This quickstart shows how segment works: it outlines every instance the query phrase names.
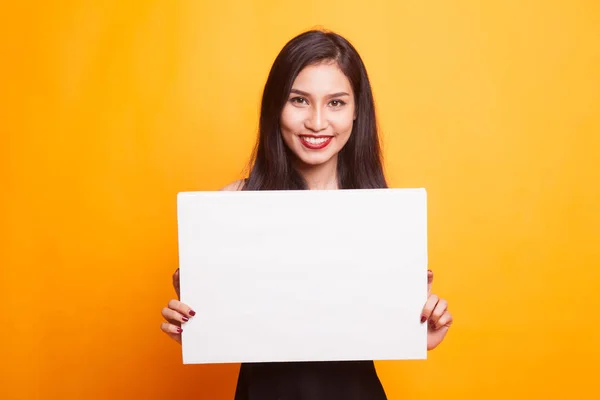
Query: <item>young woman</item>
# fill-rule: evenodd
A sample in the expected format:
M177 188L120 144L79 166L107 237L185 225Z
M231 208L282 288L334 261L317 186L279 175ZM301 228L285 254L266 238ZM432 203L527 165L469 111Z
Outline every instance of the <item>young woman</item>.
M381 188L387 187L383 171L372 92L365 67L357 51L347 40L335 33L319 31L308 31L294 38L286 44L274 62L264 89L259 124L259 135L248 178L226 185L222 190L289 190L296 189L319 190ZM241 365L235 400L308 399L312 400L361 399L377 400L387 398L371 361L345 362L251 363ZM421 323L428 323L428 350L435 349L444 338L452 322L446 301L431 293L433 274L428 272L428 298L422 312ZM162 313L166 321L160 328L171 337L181 343L182 325L196 314L191 308L177 300L171 300ZM179 299L179 270L173 276L173 282Z

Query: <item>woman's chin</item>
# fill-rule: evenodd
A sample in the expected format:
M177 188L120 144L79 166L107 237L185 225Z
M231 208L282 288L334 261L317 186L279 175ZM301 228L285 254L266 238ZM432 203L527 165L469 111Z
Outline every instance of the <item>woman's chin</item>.
M340 150L337 137L325 144L314 143L308 144L304 143L296 136L289 140L285 140L286 144L293 154L296 162L297 162L299 167L316 167L331 163L332 161L337 163L337 155Z

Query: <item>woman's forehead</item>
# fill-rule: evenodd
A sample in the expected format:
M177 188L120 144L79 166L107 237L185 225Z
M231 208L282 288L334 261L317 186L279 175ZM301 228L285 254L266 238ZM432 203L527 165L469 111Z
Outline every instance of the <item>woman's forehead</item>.
M325 95L342 92L351 93L352 89L348 79L336 63L333 62L329 63L323 63L307 66L299 73L294 82L292 88L298 90L314 95Z

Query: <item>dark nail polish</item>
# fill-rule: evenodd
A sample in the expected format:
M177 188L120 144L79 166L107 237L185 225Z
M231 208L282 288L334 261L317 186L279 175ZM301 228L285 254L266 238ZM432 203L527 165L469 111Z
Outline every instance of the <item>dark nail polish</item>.
M424 316L425 315L421 316L421 323L423 323L428 319Z
M193 316L197 313L195 311L191 310L190 309L189 313L192 317Z
M184 316L182 318L183 322L186 322L190 319Z
M177 331L178 333L182 333L183 329L182 331L182 328L178 328Z

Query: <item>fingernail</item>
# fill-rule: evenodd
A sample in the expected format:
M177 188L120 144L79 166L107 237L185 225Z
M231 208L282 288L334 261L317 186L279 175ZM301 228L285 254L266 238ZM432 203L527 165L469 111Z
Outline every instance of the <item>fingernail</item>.
M192 317L193 316L197 313L195 311L191 310L190 309L189 313Z
M427 319L423 314L421 317L421 323L424 323Z
M177 331L178 333L182 333L183 329L182 331L182 328L178 328Z
M190 319L184 316L182 318L183 322L186 322Z

